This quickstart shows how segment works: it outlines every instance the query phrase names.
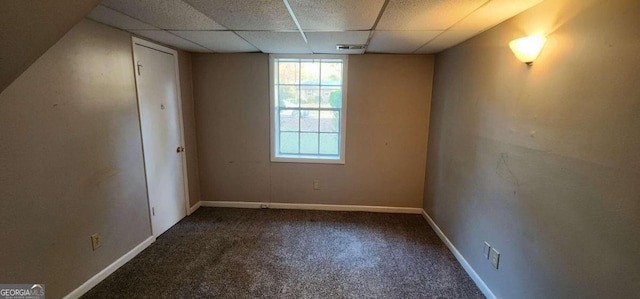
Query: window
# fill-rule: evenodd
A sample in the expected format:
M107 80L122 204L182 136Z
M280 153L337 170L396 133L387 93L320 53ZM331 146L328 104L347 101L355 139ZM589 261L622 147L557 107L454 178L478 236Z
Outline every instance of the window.
M346 100L347 56L339 55L270 55L271 92L271 161L282 162L324 163L344 164L346 112Z

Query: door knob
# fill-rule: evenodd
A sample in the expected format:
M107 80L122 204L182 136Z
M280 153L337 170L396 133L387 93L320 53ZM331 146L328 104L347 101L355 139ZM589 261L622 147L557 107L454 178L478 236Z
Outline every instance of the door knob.
M177 152L180 153L180 152L184 152L185 148L180 146L177 147Z

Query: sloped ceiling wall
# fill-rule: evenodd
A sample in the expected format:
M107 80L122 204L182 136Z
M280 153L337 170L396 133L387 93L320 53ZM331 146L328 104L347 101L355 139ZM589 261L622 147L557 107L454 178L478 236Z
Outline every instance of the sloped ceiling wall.
M93 8L99 4L100 0L58 0L54 1L44 0L33 0L29 1L3 1L0 11L0 93L35 61L75 25L85 17Z

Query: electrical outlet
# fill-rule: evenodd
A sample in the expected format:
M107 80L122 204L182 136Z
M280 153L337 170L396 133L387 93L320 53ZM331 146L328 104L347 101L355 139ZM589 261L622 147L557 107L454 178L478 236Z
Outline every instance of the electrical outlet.
M491 248L490 253L490 260L492 265L493 265L497 270L499 265L499 260L500 254L495 248Z
M91 235L92 248L94 251L101 247L102 246L102 242L101 235L96 233L96 234Z
M484 242L483 252L483 256L487 259L491 258L490 257L490 252L491 246L488 242Z
M319 179L314 179L313 184L313 189L316 190L320 190L320 183Z

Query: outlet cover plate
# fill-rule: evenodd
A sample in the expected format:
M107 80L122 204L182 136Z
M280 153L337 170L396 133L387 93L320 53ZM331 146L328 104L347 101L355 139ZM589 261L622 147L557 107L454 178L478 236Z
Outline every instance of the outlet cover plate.
M491 248L490 253L490 260L492 265L497 269L498 269L499 263L500 254L495 248Z
M490 252L491 246L488 242L484 242L483 251L483 257L484 255L485 259L489 259L490 257Z
M96 233L96 234L91 235L92 247L92 248L94 251L101 247L102 246L102 242L101 235Z

